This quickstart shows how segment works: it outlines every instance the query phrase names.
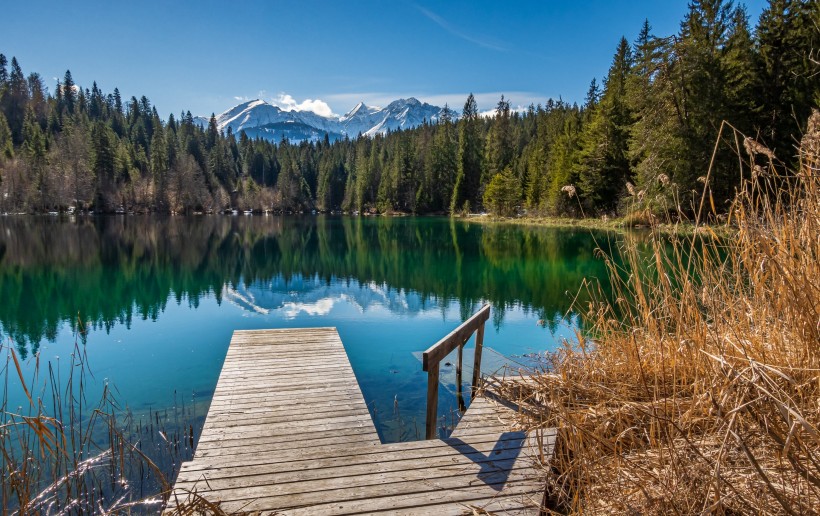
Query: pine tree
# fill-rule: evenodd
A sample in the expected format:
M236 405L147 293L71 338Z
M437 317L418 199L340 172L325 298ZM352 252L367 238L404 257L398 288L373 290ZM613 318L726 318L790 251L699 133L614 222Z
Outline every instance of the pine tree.
M419 205L424 206L430 211L448 211L453 190L458 166L458 144L455 124L453 122L453 113L446 104L440 115L433 140L430 163L426 170L417 195Z
M205 151L210 151L216 144L219 134L217 122L214 113L210 116L206 134L205 147Z
M747 12L743 6L738 6L733 10L723 60L725 64L726 80L724 87L727 105L727 112L732 118L733 125L748 135L754 134L754 126L760 115L754 101L755 91L757 57L755 51L753 38L749 28Z
M485 171L483 183L489 178L494 177L506 168L512 164L513 152L513 143L510 110L510 103L502 96L496 107L495 116L487 136L485 164Z
M477 105L472 92L466 100L458 128L458 151L457 174L450 205L451 214L461 210L477 209L479 205L479 195L482 166L483 148L481 134L481 121L479 117Z
M4 110L4 98L7 94L9 79L7 68L7 64L8 64L6 56L0 52L0 114L4 114L3 115L5 119Z
M520 204L521 194L519 182L513 173L511 167L508 166L502 171L496 174L488 184L483 196L483 201L485 206L492 213L496 215L508 217L516 215Z
M555 140L549 155L548 166L548 181L544 198L545 211L553 215L578 215L578 203L576 198L570 198L563 192L564 186L574 186L578 181L577 168L573 166L577 161L577 154L579 150L580 131L583 114L577 106L573 106L562 120L561 132Z
M801 134L808 117L811 107L820 103L820 86L817 77L817 65L810 60L820 46L820 5L816 1L796 0L772 0L761 15L756 32L758 41L759 59L756 74L756 94L761 112L761 137L766 144L775 150L777 156L788 163L795 159L794 136Z
M630 46L626 39L622 38L618 46L604 84L604 91L598 104L587 109L590 118L584 126L581 138L581 145L576 166L578 175L579 196L585 204L585 208L588 214L598 212L609 212L615 209L627 182L631 177L630 163L628 157L628 132L634 119L627 100L627 85L632 65L632 55Z
M334 198L335 190L333 182L337 179L335 162L331 152L326 152L321 154L319 164L319 174L317 180L317 186L316 205L319 210L324 211L328 211L335 208ZM327 144L328 151L330 146L329 141L322 143L323 148Z
M104 104L104 100L101 92L97 86L96 80L94 81L92 87L88 113L90 119L95 120L101 118L103 114Z
M8 62L6 56L0 52L0 91L2 91L2 87L5 86L9 79L8 74L7 68ZM0 99L2 96L0 93Z
M38 73L30 73L27 80L27 85L29 92L29 105L33 111L37 121L41 126L41 128L46 128L49 116L49 106L47 89L41 77Z
M113 206L106 206L106 194L114 187L116 171L115 162L115 137L108 127L103 122L97 122L92 125L91 140L92 164L91 168L93 173L97 180L97 209L109 209Z
M62 86L62 92L63 102L66 112L70 115L75 113L77 96L75 90L75 85L70 70L66 70Z
M90 93L87 89L85 90L79 87L77 96L76 113L83 114L87 113L88 105L88 98L90 97Z
M591 81L586 94L583 108L585 116L584 117L584 122L588 122L600 100L601 94L599 86L595 77Z
M115 87L113 96L114 102L114 109L116 113L121 114L123 113L123 107L121 95L119 89Z
M704 175L709 167L712 153L722 121L734 122L736 114L732 112L726 88L728 83L728 68L726 60L732 24L732 5L730 1L716 0L695 0L690 5L689 11L682 24L680 42L675 50L681 63L677 95L680 103L681 119L686 156L688 165L673 179L685 191L700 191L703 187L697 183L697 178ZM714 201L722 210L739 178L736 162L730 155L728 148L722 147L720 156L713 163L711 176L714 180L705 187L714 191ZM693 210L696 201L683 208Z
M46 162L47 146L46 137L43 133L32 109L30 107L26 113L24 125L24 139L22 147L29 166L34 188L39 194L37 201L41 210L47 210L47 193L44 183L44 178L46 166Z
M26 107L28 103L28 86L22 71L16 58L17 57L13 57L11 63L11 69L6 93L3 98L3 110L8 124L12 134L12 141L14 145L20 145L23 141L23 129L26 113Z
M156 183L160 182L169 169L168 155L167 153L168 149L164 132L160 126L154 133L151 143L150 149L150 166L153 179Z
M4 114L0 110L0 166L4 162L13 158L14 156L14 151L12 141L12 135Z

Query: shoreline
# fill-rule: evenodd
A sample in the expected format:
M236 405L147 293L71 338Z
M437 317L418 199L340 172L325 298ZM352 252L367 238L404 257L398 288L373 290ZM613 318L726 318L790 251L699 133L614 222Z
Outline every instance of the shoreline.
M441 218L490 226L497 225L571 229L586 229L624 234L632 232L648 232L655 231L666 235L691 236L699 232L721 237L730 236L735 230L726 224L701 224L697 226L692 222L645 224L629 224L626 217L608 218L578 218L541 216L503 217L479 213L473 213L465 215L451 215L439 213L417 214L399 212L377 213L355 213L339 211L314 211L290 212L268 211L207 212L177 213L150 211L121 213L109 212L84 212L0 213L4 217L63 217L154 216L173 217L220 216L237 217L252 216L296 217L309 216L335 216L357 218L383 217L388 218Z
M700 228L708 228L707 233L719 236L727 236L733 233L733 228L724 224L719 225L703 224L696 226L693 222L661 223L653 225L638 224L632 225L628 224L625 217L621 217L604 220L596 218L583 218L579 219L559 217L500 217L489 215L471 214L467 216L455 216L451 218L488 225L511 225L520 226L599 230L620 233L657 231L662 234L681 236L691 236L700 231Z

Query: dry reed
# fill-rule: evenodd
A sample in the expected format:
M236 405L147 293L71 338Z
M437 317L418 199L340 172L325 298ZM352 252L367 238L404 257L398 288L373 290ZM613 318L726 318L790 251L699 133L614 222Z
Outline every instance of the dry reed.
M146 420L135 417L130 410L121 408L107 383L103 385L101 397L95 402L89 401L91 375L85 350L82 321L79 321L77 338L67 364L61 367L59 362L41 362L40 355L35 353L30 377L24 374L22 365L11 343L0 343L0 352L6 355L6 363L0 370L0 488L0 514L123 514L156 512L164 506L171 492L170 478L174 477L181 463L192 456L195 437L191 420L197 415L183 403L161 412L151 411ZM187 493L184 500L174 500L181 513L219 514L218 507L202 499L195 493ZM12 405L11 392L23 391L24 401L18 408Z
M820 112L814 111L801 145L799 170L787 171L770 151L753 140L731 133L745 177L727 218L733 237L717 238L703 225L690 237L667 237L654 230L648 247L626 236L620 252L624 265L609 261L615 297L581 307L595 327L550 356L550 367L521 383L507 382L501 391L530 405L520 416L530 428L558 427L558 437L550 462L544 462L548 509L559 512L665 514L720 513L813 514L820 510L820 206ZM698 220L712 212L707 175Z

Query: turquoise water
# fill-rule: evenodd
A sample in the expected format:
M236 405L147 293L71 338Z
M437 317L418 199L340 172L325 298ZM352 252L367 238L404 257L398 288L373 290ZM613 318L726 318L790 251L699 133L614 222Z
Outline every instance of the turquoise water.
M532 363L532 355L552 350L582 323L569 309L583 278L606 278L604 264L593 252L608 237L583 230L484 225L446 219L308 216L290 218L255 216L147 217L5 217L0 220L0 327L4 344L11 344L23 359L24 373L30 374L36 353L40 362L65 365L76 341L77 315L88 325L84 344L93 378L87 391L90 399L106 382L114 388L119 402L138 416L184 402L196 408L194 423L197 436L234 329L336 326L383 441L415 439L423 435L426 374L421 369L420 354L486 302L494 306L485 337L484 372L491 372L503 363ZM439 410L442 418L451 418L455 405L453 368L445 366ZM11 385L9 407L23 404L23 393Z

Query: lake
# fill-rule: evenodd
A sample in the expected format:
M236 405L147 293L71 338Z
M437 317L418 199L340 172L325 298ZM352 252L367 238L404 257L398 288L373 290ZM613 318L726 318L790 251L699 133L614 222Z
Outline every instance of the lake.
M489 373L504 364L532 364L534 356L552 350L584 323L569 309L584 278L606 280L606 268L594 249L607 244L609 236L587 230L481 224L443 218L312 216L214 216L180 217L138 216L0 217L0 330L4 344L12 346L23 359L23 372L30 375L38 353L40 363L64 368L76 342L85 349L92 377L87 388L89 399L106 384L112 386L121 406L139 420L186 403L194 435L198 436L234 329L336 326L383 442L423 438L426 382L419 354L488 302L494 306L485 337L483 371ZM453 368L444 367L439 412L448 421L457 417ZM8 407L24 406L25 394L11 382ZM80 338L76 334L78 315L88 332Z

